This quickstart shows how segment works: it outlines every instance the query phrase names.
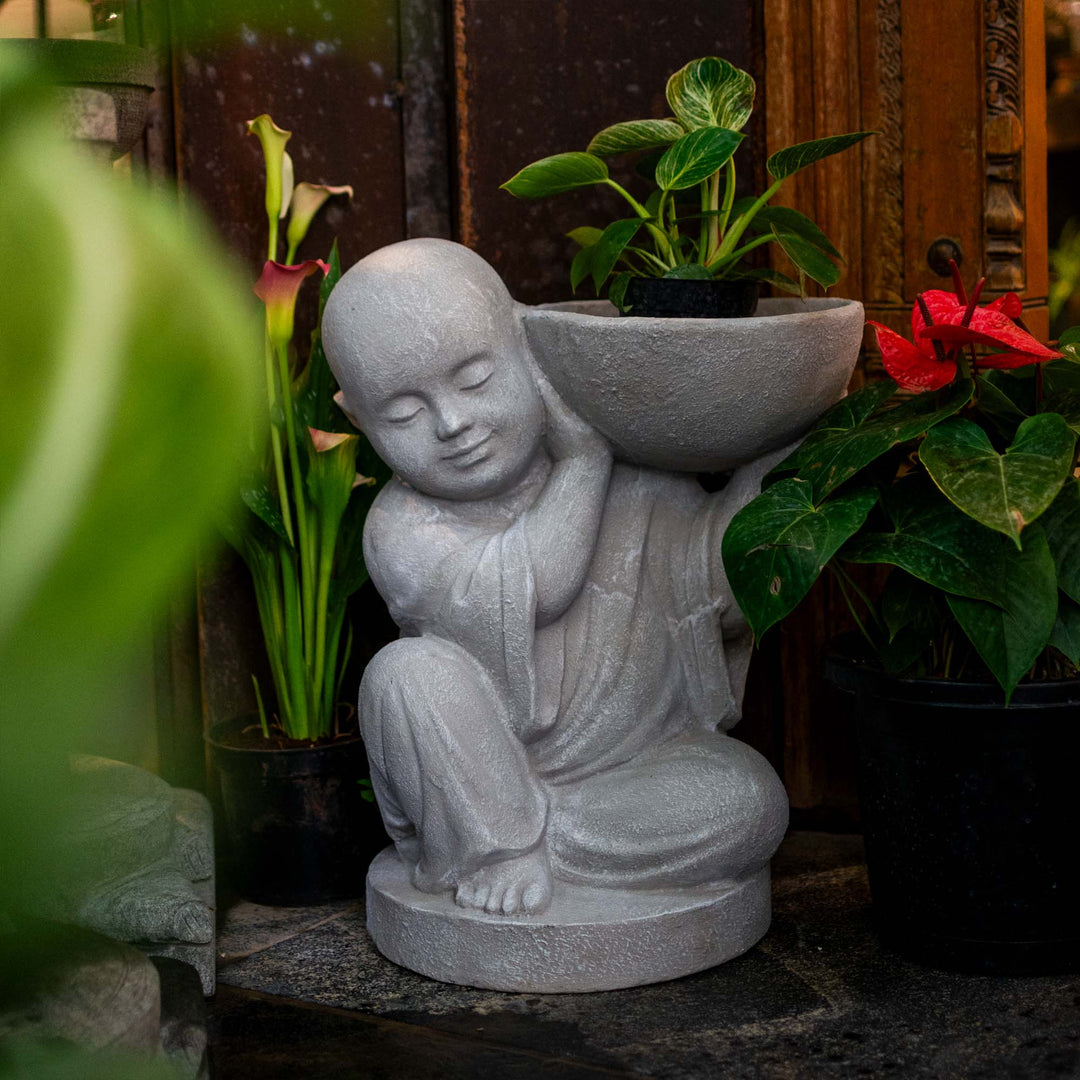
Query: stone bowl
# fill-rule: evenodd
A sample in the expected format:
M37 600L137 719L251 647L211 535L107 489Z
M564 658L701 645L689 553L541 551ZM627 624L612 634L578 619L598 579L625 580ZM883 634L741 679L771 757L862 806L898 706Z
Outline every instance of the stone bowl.
M859 355L865 317L861 303L846 299L764 299L760 300L755 317L732 319L621 317L608 301L572 302L521 308L524 329L538 365L570 407L609 439L621 460L681 471L722 471L755 459L802 437L818 417L843 395Z

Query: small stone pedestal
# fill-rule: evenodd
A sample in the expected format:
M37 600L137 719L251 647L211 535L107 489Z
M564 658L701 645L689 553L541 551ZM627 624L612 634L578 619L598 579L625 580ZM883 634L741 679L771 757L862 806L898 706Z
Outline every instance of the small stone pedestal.
M501 991L551 993L609 990L669 980L718 965L746 951L765 935L771 919L770 882L768 866L740 882L687 889L633 891L579 886L556 880L551 906L541 915L502 916L457 907L450 892L434 896L413 888L408 869L391 846L372 862L367 881L367 926L379 950L394 963L441 981Z

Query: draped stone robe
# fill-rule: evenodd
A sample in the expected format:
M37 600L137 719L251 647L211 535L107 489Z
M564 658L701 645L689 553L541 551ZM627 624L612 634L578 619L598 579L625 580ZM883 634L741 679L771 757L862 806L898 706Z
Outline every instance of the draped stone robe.
M370 662L361 685L360 717L383 821L422 890L441 892L484 865L547 845L556 878L595 885L619 887L685 886L731 880L762 868L786 827L786 795L771 768L755 751L721 733L737 722L751 642L721 569L719 537L735 509L724 492L708 496L692 478L615 463L595 549L583 586L569 608L549 626L537 628L535 585L523 515L541 490L551 466L545 459L508 495L470 503L431 498L395 478L379 495L366 521L365 554L370 573L403 635Z

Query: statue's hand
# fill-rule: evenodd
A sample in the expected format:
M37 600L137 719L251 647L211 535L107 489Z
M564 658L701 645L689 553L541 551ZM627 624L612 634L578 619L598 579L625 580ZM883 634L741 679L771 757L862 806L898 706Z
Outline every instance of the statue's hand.
M538 386L546 411L545 441L550 454L555 461L584 457L611 458L611 448L602 435L573 412L569 408L546 379L539 379Z

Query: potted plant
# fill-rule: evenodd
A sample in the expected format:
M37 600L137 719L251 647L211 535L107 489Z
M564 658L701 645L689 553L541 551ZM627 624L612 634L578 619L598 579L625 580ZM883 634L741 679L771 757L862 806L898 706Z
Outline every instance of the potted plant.
M651 316L731 317L753 314L760 282L803 296L805 276L828 288L839 281L838 251L811 220L793 209L768 205L787 179L808 165L857 144L872 132L853 132L801 143L771 154L766 165L773 182L760 196L735 200L736 172L734 157L753 109L755 82L749 74L718 57L705 57L692 61L670 76L665 92L673 117L619 122L596 133L584 152L559 153L531 163L501 186L520 199L536 199L598 184L610 187L628 203L633 215L613 221L604 228L580 227L568 234L580 247L570 270L573 290L590 277L598 293L607 282L609 299L624 313ZM610 176L606 159L634 151L650 151L637 165L653 190L641 201ZM751 251L771 242L779 244L797 269L798 281L773 269L747 269L742 262Z
M882 933L905 953L932 963L984 972L1048 971L1080 965L1080 870L1077 866L1072 766L1080 747L1080 499L1077 447L1080 418L1080 329L1066 333L1055 350L1038 343L1022 326L1020 300L1012 293L979 307L980 283L968 296L954 266L954 292L933 290L920 295L912 315L912 341L874 323L888 379L866 385L825 414L800 446L769 473L761 494L734 518L723 540L724 562L735 596L758 638L796 606L825 568L833 576L858 628L858 641L829 659L830 678L856 695L862 813L875 914ZM882 588L873 597L851 575L851 563L888 568Z
M225 532L251 572L277 706L269 709L258 681L253 675L258 714L217 724L208 736L220 784L235 886L244 897L265 903L300 904L359 894L367 859L386 841L370 804L365 754L352 707L340 705L342 677L353 644L346 603L368 578L360 545L366 512L388 472L333 402L337 389L321 347L321 311L341 272L335 243L328 261L294 261L314 215L329 197L353 193L349 187L293 183L292 162L284 147L291 135L263 114L247 126L261 140L266 166L265 205L269 223L268 258L254 290L265 306L264 374L268 407L268 438L260 438L242 498L243 510ZM306 360L298 359L294 346L295 303L303 280L322 274L318 324ZM285 263L279 262L279 223L288 215Z

